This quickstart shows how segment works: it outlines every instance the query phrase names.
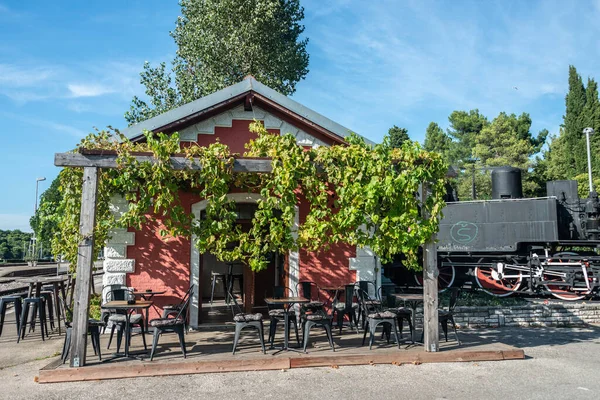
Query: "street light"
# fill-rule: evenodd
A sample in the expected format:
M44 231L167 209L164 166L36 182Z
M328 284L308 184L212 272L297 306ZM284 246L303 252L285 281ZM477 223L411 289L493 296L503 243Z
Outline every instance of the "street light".
M594 134L594 129L590 127L588 127L583 130L583 132L586 136L587 148L587 157L588 167L589 189L590 194L594 191L592 177L591 157L590 140L590 135Z
M37 178L36 179L36 191L35 196L34 215L34 219L37 212L38 206L38 196L39 182L44 181L47 179L44 177L39 177ZM32 238L32 247L31 252L32 260L34 264L35 266L35 261L33 261L34 258L35 260L36 254L37 240L35 230L34 230Z
M40 181L44 181L47 179L44 177L38 177L36 180L36 192L35 199L34 214L34 216L37 211L38 201L38 186Z

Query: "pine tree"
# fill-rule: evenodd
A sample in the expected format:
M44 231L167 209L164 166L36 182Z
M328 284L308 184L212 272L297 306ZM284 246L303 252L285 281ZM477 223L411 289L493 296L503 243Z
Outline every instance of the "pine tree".
M388 130L388 135L390 139L390 145L394 148L400 148L404 142L410 140L410 138L408 134L408 130L405 128L401 128L395 125Z
M427 127L425 136L424 145L425 150L433 152L438 152L448 161L449 152L452 140L439 126L436 122L431 122Z

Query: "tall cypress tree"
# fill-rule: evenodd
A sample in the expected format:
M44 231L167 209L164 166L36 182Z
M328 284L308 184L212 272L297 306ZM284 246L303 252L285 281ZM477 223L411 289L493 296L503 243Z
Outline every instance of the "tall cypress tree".
M565 170L568 176L564 178L572 178L585 169L585 150L582 146L583 114L586 102L586 93L581 76L577 72L576 68L572 64L569 68L569 90L565 98L566 106L566 111L563 118L564 136L564 142L568 149L567 158L563 161L566 167ZM583 158L581 153L582 149L584 151Z
M600 136L600 102L598 96L598 85L593 78L588 78L588 81L586 89L586 103L582 114L581 123L583 127L592 127L598 134L592 135L591 141L592 169L597 177L600 170ZM586 149L584 147L581 152L581 157L587 157ZM583 136L581 141L583 147L585 144L585 136ZM579 173L583 173L583 171L579 171ZM587 169L583 170L587 172ZM584 158L586 162L588 161Z

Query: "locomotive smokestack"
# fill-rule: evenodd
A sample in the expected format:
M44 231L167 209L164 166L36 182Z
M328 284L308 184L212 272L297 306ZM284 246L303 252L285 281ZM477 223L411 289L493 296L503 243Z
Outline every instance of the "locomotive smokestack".
M583 130L583 132L586 136L587 148L587 156L588 168L589 188L589 192L590 194L594 192L592 176L591 160L590 139L590 135L594 134L594 129L590 127L588 127Z
M508 166L494 169L491 174L492 188L492 199L510 199L521 198L523 197L522 190L522 186L521 169Z

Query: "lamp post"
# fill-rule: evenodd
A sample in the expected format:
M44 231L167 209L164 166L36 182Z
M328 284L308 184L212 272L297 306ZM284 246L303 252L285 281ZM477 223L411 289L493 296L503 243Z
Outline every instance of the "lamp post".
M34 212L34 219L37 212L38 204L39 182L44 181L47 179L44 177L38 177L36 180L36 191L35 195ZM37 240L35 231L34 229L32 240L33 244L31 254L32 258L32 262L36 256L37 244Z
M583 130L583 132L586 136L587 150L588 175L589 183L589 191L590 193L594 192L592 177L591 155L590 140L590 135L594 134L594 129L590 127L588 127Z

